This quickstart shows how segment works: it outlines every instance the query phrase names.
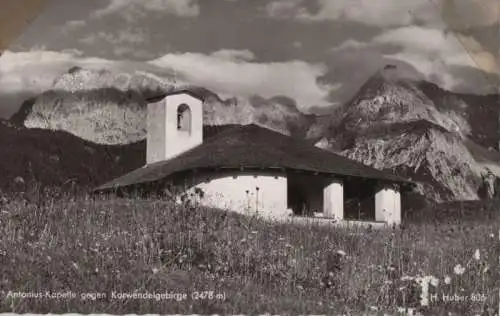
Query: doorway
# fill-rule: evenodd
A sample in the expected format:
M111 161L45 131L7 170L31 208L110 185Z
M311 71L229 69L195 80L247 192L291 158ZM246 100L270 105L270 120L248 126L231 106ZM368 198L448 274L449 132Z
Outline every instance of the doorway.
M288 208L292 209L294 215L301 216L314 216L314 213L323 212L323 178L305 173L292 172L287 175L287 194Z
M344 182L344 220L367 221L375 221L375 188L376 182L364 179L351 179Z

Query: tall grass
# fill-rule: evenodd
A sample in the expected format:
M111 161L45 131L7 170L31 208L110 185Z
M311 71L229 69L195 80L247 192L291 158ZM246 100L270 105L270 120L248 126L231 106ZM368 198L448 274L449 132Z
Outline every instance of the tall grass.
M382 311L389 314L416 312L433 315L449 315L498 314L499 278L499 217L481 222L434 223L422 221L406 224L403 229L369 230L358 228L335 228L273 223L220 210L174 205L170 202L153 199L127 199L60 196L56 198L45 197L28 201L16 198L5 200L0 213L0 312L22 312L133 313L239 313L376 314ZM186 293L188 299L117 299L112 293ZM72 291L76 297L51 298L45 297L19 298L21 294L42 292L45 296L46 291L63 296ZM442 302L442 295L469 295L465 302ZM194 291L207 291L204 298L193 299ZM86 293L104 293L106 297L81 296ZM438 294L439 300L432 299L434 294Z

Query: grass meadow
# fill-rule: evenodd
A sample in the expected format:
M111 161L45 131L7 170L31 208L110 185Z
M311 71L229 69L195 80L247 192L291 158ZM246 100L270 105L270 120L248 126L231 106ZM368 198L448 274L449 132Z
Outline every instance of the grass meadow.
M127 199L81 196L48 196L38 195L38 199L5 198L0 211L0 312L31 313L64 312L126 314L131 313L194 314L322 314L347 315L498 315L500 235L500 213L492 205L481 211L489 214L461 221L456 215L453 220L437 219L429 213L407 223L400 229L369 230L365 228L329 228L316 225L296 225L268 222L220 210L174 205L170 202L153 199Z

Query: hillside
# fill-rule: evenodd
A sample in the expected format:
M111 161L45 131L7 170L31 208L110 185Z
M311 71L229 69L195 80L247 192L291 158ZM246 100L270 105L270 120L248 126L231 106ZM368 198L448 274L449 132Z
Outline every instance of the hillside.
M0 300L0 310L16 313L67 313L152 314L305 314L388 315L412 314L435 315L493 315L498 312L498 291L484 291L499 288L497 253L500 249L497 237L499 217L498 209L482 203L483 209L476 203L446 206L447 212L432 211L401 229L374 230L351 227L333 229L317 224L271 223L231 212L206 208L194 209L159 200L86 198L52 200L49 196L39 204L13 200L0 211L0 222L10 223L2 227L0 264L2 287L6 289L32 289L35 294L42 284L43 292L62 293L72 292L79 296L75 299L39 299L19 300L7 297ZM451 293L480 293L486 296L480 302L466 301L423 306L424 281L436 280L431 290L439 296ZM113 293L187 293L187 299L110 299ZM189 295L195 291L212 291L212 299L194 299ZM465 268L463 276L452 272L458 263ZM435 214L446 214L454 217L436 219ZM95 293L104 293L107 298L91 296Z
M126 145L102 145L83 140L67 132L19 127L0 119L0 155L2 159L0 166L0 192L6 192L25 191L28 185L34 184L49 187L57 187L66 190L81 190L85 191L139 167L145 165L146 143L142 141ZM230 126L206 126L203 131L206 138L210 137Z
M138 143L126 146L108 146L98 145L81 139L66 132L40 129L29 129L16 126L5 121L0 121L0 148L2 159L0 166L0 189L4 191L24 191L29 182L51 187L71 188L73 183L78 188L86 188L97 184L110 178L120 175L144 164L145 159L144 144Z

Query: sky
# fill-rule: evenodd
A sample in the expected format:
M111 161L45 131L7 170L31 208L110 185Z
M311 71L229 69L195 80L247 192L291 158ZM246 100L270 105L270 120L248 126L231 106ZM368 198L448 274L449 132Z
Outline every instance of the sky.
M73 66L105 68L120 71L137 69L159 74L166 69L171 69L194 84L200 85L222 94L242 96L256 94L266 97L285 95L294 99L302 111L327 109L347 101L372 74L389 63L419 73L426 79L446 89L459 92L488 93L498 91L500 79L498 64L500 47L499 19L500 5L496 0L188 0L53 0L0 58L0 117L11 115L26 98L50 88L54 78Z

